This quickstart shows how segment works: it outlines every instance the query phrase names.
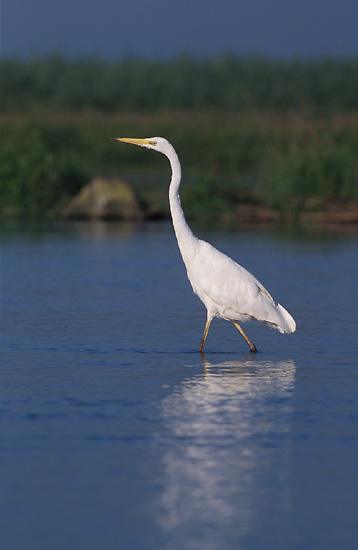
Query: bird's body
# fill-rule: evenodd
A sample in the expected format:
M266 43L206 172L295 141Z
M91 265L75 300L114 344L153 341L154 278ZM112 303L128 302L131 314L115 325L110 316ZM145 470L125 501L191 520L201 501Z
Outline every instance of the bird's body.
M249 345L252 352L258 351L237 322L255 319L285 333L295 332L296 326L295 321L283 307L275 302L263 285L249 272L230 258L205 241L199 239L193 234L186 221L181 205L179 195L179 188L181 180L181 166L177 155L172 145L164 138L155 137L146 139L128 138L116 138L117 140L131 143L156 150L164 154L170 161L172 172L172 177L169 189L169 201L173 224L178 244L187 272L188 278L194 291L207 308L207 320L200 350L203 351L211 321L215 317L231 320L241 333Z

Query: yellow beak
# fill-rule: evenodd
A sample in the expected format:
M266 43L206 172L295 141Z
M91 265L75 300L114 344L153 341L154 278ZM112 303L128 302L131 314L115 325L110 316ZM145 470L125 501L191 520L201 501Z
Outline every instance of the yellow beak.
M112 138L115 140L128 143L139 145L153 145L153 142L149 141L148 139L140 138Z

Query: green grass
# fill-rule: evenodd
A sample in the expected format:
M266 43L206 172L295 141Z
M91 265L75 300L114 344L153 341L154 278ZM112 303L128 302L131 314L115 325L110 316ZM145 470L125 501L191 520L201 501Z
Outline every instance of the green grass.
M331 199L358 199L358 163L356 153L358 144L356 130L347 126L334 130L331 125L326 124L307 135L299 133L280 143L268 151L260 168L257 190L258 195L262 201L277 210L290 213L298 213L302 211L323 209L325 202Z
M246 201L263 204L290 215L306 210L322 208L327 199L358 198L358 78L358 60L324 61L315 63L273 62L257 59L241 60L229 55L217 59L198 61L186 56L168 62L133 60L106 62L95 60L68 60L58 57L28 61L5 60L1 61L3 113L0 122L1 153L0 174L0 213L35 217L56 216L64 203L95 175L118 174L140 181L140 175L160 175L160 181L169 181L170 173L168 163L161 155L111 141L110 137L121 136L138 137L165 136L173 143L182 162L184 181L181 193L188 215L194 218L217 217L234 212L238 202ZM166 204L167 185L141 188L147 199Z
M164 135L173 143L181 159L184 179L182 198L190 204L189 211L193 217L214 216L234 209L237 202L244 200L260 202L282 212L293 213L306 209L320 208L326 198L357 198L358 192L358 134L358 113L343 113L329 117L297 117L288 112L263 112L248 113L196 112L163 112L144 115L136 113L110 115L105 113L62 113L46 111L38 111L27 115L14 113L4 115L1 122L2 160L0 167L0 197L2 212L16 212L20 215L40 216L55 215L61 205L96 174L132 174L163 174L169 182L170 172L168 162L161 155L109 140L115 135L138 136ZM167 186L162 186L163 197L167 192Z
M14 59L3 59L0 63L2 77L3 109L29 110L39 106L63 110L99 110L113 113L117 111L151 112L164 110L243 110L253 106L259 109L294 109L298 111L307 108L311 110L350 110L358 108L358 59L337 60L331 59L312 61L275 61L257 57L241 58L228 54L209 59L198 60L186 54L167 61L131 58L108 61L90 58L69 60L57 55L25 61Z

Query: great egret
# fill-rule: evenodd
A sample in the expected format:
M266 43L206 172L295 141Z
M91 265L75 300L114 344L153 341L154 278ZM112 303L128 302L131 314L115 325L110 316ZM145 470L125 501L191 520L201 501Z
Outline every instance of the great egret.
M163 153L169 160L171 166L172 174L169 190L169 201L172 220L179 248L187 271L187 275L194 291L207 308L207 319L199 351L203 351L210 325L214 317L219 317L226 320L231 320L249 345L251 352L258 352L256 347L242 329L238 322L255 319L277 329L282 333L291 333L295 331L296 324L293 318L280 304L276 304L271 296L261 283L247 270L206 242L197 238L192 232L187 223L180 203L179 190L181 179L181 165L175 149L165 138L159 137L150 138L114 138L115 140L137 145Z

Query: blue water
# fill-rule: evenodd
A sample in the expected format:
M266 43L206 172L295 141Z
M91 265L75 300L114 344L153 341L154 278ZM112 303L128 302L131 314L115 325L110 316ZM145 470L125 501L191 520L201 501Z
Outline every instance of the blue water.
M295 318L299 329L293 335L283 335L255 322L244 327L260 351L254 356L231 323L214 319L203 356L197 352L205 322L205 309L191 291L170 225L77 224L3 225L1 237L1 311L2 333L1 372L1 543L5 550L131 549L282 550L358 548L358 362L357 311L358 232L268 230L223 232L197 227L194 231L250 269Z

